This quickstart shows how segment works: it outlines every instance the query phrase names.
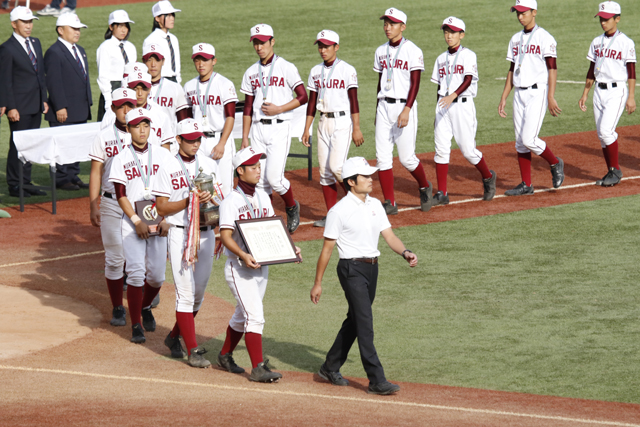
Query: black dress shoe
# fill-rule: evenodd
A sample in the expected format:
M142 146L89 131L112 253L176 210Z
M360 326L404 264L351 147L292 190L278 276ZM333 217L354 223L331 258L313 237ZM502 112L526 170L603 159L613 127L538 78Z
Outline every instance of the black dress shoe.
M45 196L48 194L47 193L39 189L35 189L24 188L24 192L34 196ZM24 185L29 185L33 186L34 184L31 182L28 183Z
M60 186L57 186L58 189L63 190L72 191L76 191L80 189L80 187L70 182Z
M12 197L19 197L19 186L10 186L9 189L9 195ZM26 198L31 196L32 195L25 190L23 190L23 197L25 197Z
M84 189L88 189L89 188L89 184L83 182L83 181L79 179L76 181L71 182L76 185L80 188Z

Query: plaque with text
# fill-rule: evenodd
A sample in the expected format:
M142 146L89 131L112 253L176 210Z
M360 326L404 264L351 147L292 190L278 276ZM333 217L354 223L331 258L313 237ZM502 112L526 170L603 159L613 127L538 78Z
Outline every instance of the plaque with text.
M149 229L149 236L155 236L160 234L159 225L163 218L158 215L155 204L155 201L147 200L135 202L135 209L136 213L144 223L148 225Z
M235 221L237 227L249 253L253 256L257 263L261 265L266 265L295 262L299 262L300 258L296 255L295 246L287 230L282 217L278 216L273 216L275 217L240 220Z

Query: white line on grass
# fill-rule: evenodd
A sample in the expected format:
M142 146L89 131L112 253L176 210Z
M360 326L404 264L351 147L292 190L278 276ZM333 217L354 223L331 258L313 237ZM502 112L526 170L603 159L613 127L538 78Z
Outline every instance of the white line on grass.
M591 424L627 427L640 427L640 425L613 421L605 421L535 414L491 410L427 404L414 402L382 400L320 394L268 389L262 389L206 383L169 380L156 378L135 377L50 369L0 365L0 369L18 371L58 374L116 380L125 380L161 384L165 384L226 390L272 394L325 399L343 401L348 401L374 404L378 406L383 405L414 407L447 411L476 413L490 415L550 420L572 422L584 424Z
M580 84L584 85L585 83L585 81L580 81L562 80L558 80L557 83L576 84ZM494 80L502 80L502 81L506 80L506 77L499 77ZM636 83L636 86L640 86L640 83Z

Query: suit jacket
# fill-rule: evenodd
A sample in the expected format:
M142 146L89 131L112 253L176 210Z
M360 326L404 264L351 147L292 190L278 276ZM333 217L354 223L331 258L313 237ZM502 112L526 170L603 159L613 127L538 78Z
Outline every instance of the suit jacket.
M83 122L91 119L91 110L92 100L87 56L83 48L76 44L78 54L84 64L87 75L86 80L78 65L75 58L63 43L59 39L46 51L44 59L47 87L49 91L49 112L45 115L45 119L50 122L57 122L56 112L66 107L68 116L66 122Z
M45 66L40 42L37 38L29 37L31 47L36 57L38 68L36 72L27 53L16 38L12 35L7 41L0 46L0 106L6 106L7 110L17 109L20 114L37 114L43 112L43 103L47 101L47 92L45 76Z

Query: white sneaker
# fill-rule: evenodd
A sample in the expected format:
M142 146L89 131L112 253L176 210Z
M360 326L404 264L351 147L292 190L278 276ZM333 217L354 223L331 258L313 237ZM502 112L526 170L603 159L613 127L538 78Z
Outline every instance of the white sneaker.
M59 14L59 15L67 13L75 13L75 9L70 8L65 6L66 7L63 7Z
M58 16L61 12L60 10L53 7L50 6L52 5L48 5L36 13L38 14L36 15L45 16Z

